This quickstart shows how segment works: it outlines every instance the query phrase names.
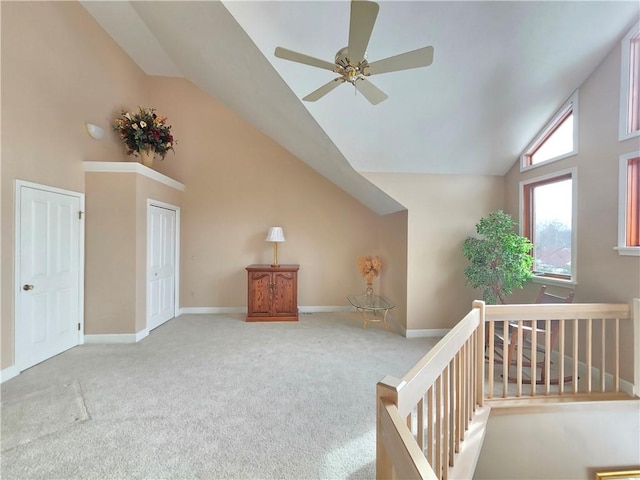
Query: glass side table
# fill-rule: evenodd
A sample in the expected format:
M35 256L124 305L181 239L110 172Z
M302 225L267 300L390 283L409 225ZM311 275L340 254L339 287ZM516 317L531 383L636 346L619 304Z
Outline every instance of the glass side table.
M387 328L387 317L388 311L396 306L396 305L384 297L376 295L357 294L355 295L348 295L347 298L352 305L356 308L356 312L360 312L362 314L363 324L362 328L365 329L368 322L383 322L385 329ZM373 315L377 318L372 318L367 312L373 312ZM382 318L378 317L378 312L383 312Z

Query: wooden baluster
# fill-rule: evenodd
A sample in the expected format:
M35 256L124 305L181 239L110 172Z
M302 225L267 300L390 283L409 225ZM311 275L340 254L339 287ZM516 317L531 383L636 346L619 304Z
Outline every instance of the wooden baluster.
M550 392L551 363L551 352L552 354L551 345L551 320L547 319L545 322L545 353L544 370L541 375L544 380L544 392L545 396L549 396Z
M470 391L469 400L469 405L471 408L471 418L473 418L473 412L475 412L476 396L476 350L475 333L472 333L469 339L469 393Z
M503 390L502 397L506 398L508 394L508 383L509 381L508 376L510 367L509 363L508 352L509 345L507 343L511 340L510 332L509 323L506 319L503 323L503 363Z
M606 363L605 356L605 345L606 335L605 331L606 323L604 317L601 321L601 361L600 380L600 384L602 394L606 391L606 374L605 361Z
M419 401L417 407L417 442L422 452L424 453L424 436L425 432L424 413L424 395Z
M447 365L442 373L443 381L443 440L442 444L443 452L442 456L443 462L442 479L447 480L449 472L449 438L450 434L449 427L449 398L450 394L449 389L450 385L449 372L449 368Z
M468 373L466 365L466 344L463 344L460 351L461 378L461 411L461 427L466 433L467 425L466 420L466 416L467 388L467 383L466 378Z
M495 359L494 355L495 345L495 322L491 321L488 325L489 326L488 339L489 343L488 358L488 387L487 398L493 398L494 378ZM503 340L503 354L505 349Z
M455 357L456 365L456 429L457 433L456 442L456 452L460 452L460 444L464 439L465 432L463 426L463 416L464 408L462 390L463 392L463 367L460 353L458 352Z
M427 438L425 448L426 446L426 457L429 464L433 466L433 455L434 433L434 419L433 390L433 386L428 389L427 394Z
M434 443L435 449L435 466L434 470L438 478L442 478L442 406L441 402L442 392L442 379L440 375L436 380L435 387L435 411L436 415L435 422L435 439Z
M578 371L579 342L579 332L578 319L573 319L573 349L572 353L573 359L573 393L576 394L578 393L578 382L579 378Z
M535 396L537 388L537 383L536 379L537 373L537 348L538 350L537 342L538 336L537 332L537 328L532 328L531 335L531 377L532 378L530 390L530 395ZM537 322L533 320L532 324L537 326Z
M475 398L473 394L473 369L471 365L471 362L473 358L473 345L469 337L465 343L467 351L466 357L467 361L466 375L467 381L467 422L465 430L469 430L469 425L473 419L473 402Z
M558 326L559 330L558 334L559 340L559 379L559 393L561 396L564 392L564 376L565 346L565 320L561 319Z
M449 363L449 368L451 377L449 381L451 382L451 396L449 399L450 408L449 409L449 428L452 432L449 436L449 464L453 465L454 456L458 452L457 448L458 442L458 392L458 367L454 356Z
M457 410L456 406L457 398L456 380L457 370L454 356L449 365L450 371L450 391L451 393L449 401L450 407L450 413L449 428L450 432L449 439L450 443L449 448L449 465L453 467L456 450L457 436L458 438L457 429Z
M473 404L475 403L476 393L475 375L476 371L474 362L476 357L475 344L473 340L473 333L470 338L467 340L469 344L469 410L470 408L469 417L470 421L473 417Z
M615 340L614 371L613 386L615 393L619 392L619 370L620 348L619 321L619 320L617 317L615 320Z
M518 397L522 396L522 381L523 347L523 321L519 319L518 324L516 350L516 356L517 360L516 365L516 396Z
M591 393L591 368L593 365L592 359L593 353L592 343L593 341L593 320L589 318L587 321L587 368L587 393Z

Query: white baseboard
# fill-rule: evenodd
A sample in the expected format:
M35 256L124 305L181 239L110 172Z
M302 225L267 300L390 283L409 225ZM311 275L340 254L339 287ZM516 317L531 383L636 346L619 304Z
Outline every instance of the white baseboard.
M247 307L183 307L179 309L179 315L188 314L223 314L238 313L247 314ZM355 310L350 306L299 306L298 309L300 313L341 312L347 312Z
M84 344L119 344L136 343L148 336L149 333L148 328L134 334L102 334L84 335Z
M0 371L0 383L4 383L6 381L19 375L19 371L15 365L14 365L1 370Z
M404 334L405 338L412 338L435 337L444 337L448 332L449 334L450 329L405 329Z
M247 307L181 307L179 310L180 315L187 314L218 314L241 313L247 314Z
M299 313L331 313L348 312L355 311L353 306L298 306Z

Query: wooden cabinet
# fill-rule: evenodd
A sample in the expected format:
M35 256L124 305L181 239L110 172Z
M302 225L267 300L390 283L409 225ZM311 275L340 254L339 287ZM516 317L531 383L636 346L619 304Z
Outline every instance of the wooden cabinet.
M262 265L251 265L246 268L248 275L248 313L246 321L298 321L297 291L297 273L300 265L282 265L278 266Z

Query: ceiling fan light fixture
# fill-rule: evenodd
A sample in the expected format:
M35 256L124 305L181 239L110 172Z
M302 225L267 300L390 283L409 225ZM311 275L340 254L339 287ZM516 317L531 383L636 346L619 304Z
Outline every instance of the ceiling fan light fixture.
M344 76L345 76L346 81L351 82L349 83L355 84L355 82L358 78L360 76L359 71L358 69L352 66L348 66L345 70Z

